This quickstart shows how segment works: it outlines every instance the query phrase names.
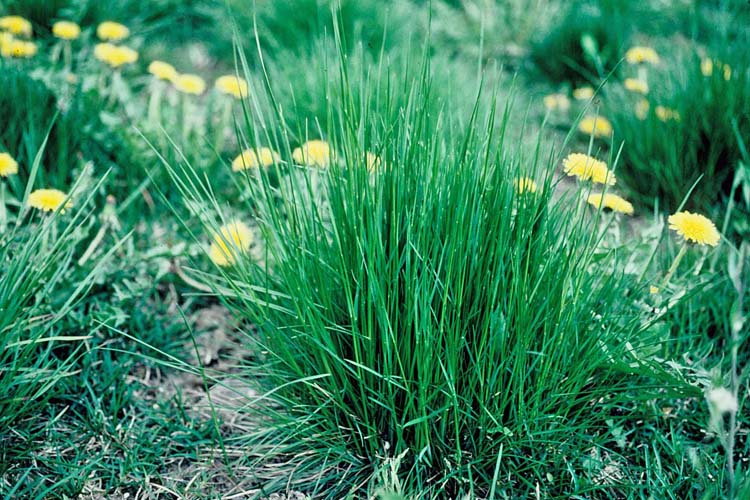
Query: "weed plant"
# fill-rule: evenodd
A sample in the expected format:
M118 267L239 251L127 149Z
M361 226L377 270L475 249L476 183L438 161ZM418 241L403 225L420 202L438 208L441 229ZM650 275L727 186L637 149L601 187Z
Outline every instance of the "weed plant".
M728 200L740 159L740 148L737 137L747 137L750 132L750 83L747 54L738 50L716 55L711 54L703 59L693 55L664 63L666 67L653 69L648 74L650 93L645 98L632 93L614 90L609 94L616 96L607 104L616 132L629 147L624 148L621 177L631 190L633 199L651 206L658 200L662 209L674 212L692 185L700 178L700 182L688 202L689 207L704 211L717 204L725 204ZM638 103L646 103L642 116L637 115L637 108L644 105Z
M76 268L80 263L75 258L87 236L90 223L85 210L76 210L74 214L62 215L59 210L52 214L30 213L25 203L41 159L40 152L32 168L32 174L21 205L20 214L12 218L3 220L4 230L0 237L0 262L3 272L0 281L0 308L3 312L0 322L0 343L3 347L0 358L0 440L2 444L1 474L6 471L5 467L12 465L19 445L23 448L28 445L27 439L44 427L44 422L34 418L61 390L62 382L67 378L75 375L76 360L87 337L85 333L73 332L60 327L66 317L84 297L96 279L100 270L99 264L106 258L105 254L82 271ZM77 201L84 206L90 196Z

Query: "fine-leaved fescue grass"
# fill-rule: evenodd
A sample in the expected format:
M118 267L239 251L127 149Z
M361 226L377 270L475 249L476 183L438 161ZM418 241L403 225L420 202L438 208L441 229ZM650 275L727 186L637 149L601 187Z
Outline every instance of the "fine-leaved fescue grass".
M247 103L243 132L253 146L273 146L283 157L272 169L244 177L254 196L253 213L262 241L264 259L240 258L237 265L214 276L199 273L237 315L254 326L246 334L247 347L257 355L235 376L255 381L262 395L245 407L259 418L257 429L247 433L243 442L264 495L291 487L327 499L362 491L385 460L398 457L397 471L413 495L456 497L464 493L481 497L524 496L540 491L551 499L576 494L609 498L616 491L637 485L632 475L616 486L605 479L608 456L617 454L612 427L631 398L625 391L649 382L646 375L659 373L662 394L695 394L695 389L655 367L638 350L659 347L646 328L651 320L630 302L646 285L624 271L614 252L597 251L601 234L581 198L588 188L553 199L555 155L539 149L528 151L511 142L504 127L511 104L480 92L466 122L448 100L442 109L432 104L433 81L427 59L416 63L406 86L384 87L367 73L351 73L344 50L323 69L334 76L328 107L317 122L284 127L291 118L275 100L276 80L266 78L266 92L254 90ZM203 220L225 221L249 217L249 212L222 212L223 201L215 198L209 179L183 163L168 165L177 187L191 207L204 207ZM323 136L336 152L328 169L295 165L289 151L304 140ZM513 181L525 175L537 180L538 190L519 193ZM366 151L378 155L380 165L371 173L366 168ZM383 97L377 110L367 105L375 94Z

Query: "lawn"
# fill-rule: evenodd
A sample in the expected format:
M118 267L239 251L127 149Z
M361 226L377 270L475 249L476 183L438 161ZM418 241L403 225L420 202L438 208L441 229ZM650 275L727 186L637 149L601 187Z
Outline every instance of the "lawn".
M0 5L0 497L10 499L536 499L750 499L750 321L750 4L742 0L392 0L118 0L4 0Z

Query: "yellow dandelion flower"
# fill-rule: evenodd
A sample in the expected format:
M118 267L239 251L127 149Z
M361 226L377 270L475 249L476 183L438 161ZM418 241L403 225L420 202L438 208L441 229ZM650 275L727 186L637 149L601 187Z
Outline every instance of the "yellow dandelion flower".
M723 76L726 81L730 80L732 76L732 69L728 64L724 64L723 69Z
M95 58L107 64L113 68L118 68L126 64L131 64L137 61L139 56L138 52L128 47L122 46L118 46L107 43L100 43L95 46L94 53Z
M4 30L15 35L21 35L29 37L32 35L32 25L28 20L20 16L5 16L0 18L0 30Z
M532 179L528 177L522 177L514 179L513 183L516 190L518 194L531 193L535 193L537 190L537 183Z
M543 100L545 108L549 110L553 110L558 109L562 111L567 111L570 107L570 100L565 94L557 93L545 96Z
M20 58L29 58L34 56L38 51L37 45L35 43L16 39L12 39L7 43L2 44L1 53L3 57Z
M604 208L609 209L615 212L631 215L634 213L634 208L632 204L620 196L610 193L592 193L587 197L587 202L596 208Z
M109 43L99 43L94 46L94 56L97 60L104 61L108 58L109 53L116 47Z
M675 231L687 241L691 241L701 245L717 246L720 240L720 234L711 220L701 214L691 213L687 211L683 211L669 216L668 220L669 228Z
M247 81L234 75L226 75L218 78L215 83L215 86L221 93L232 96L237 99L246 97L248 93L248 85Z
M638 93L643 94L647 94L649 90L648 84L646 82L639 79L632 78L628 78L624 80L624 86L627 90Z
M67 21L60 21L53 24L52 31L53 35L60 39L69 40L73 40L77 39L80 35L81 30L79 25L73 22Z
M647 118L650 108L650 104L648 100L644 99L640 99L635 106L635 113L636 117L640 120L644 120Z
M223 266L229 266L234 264L239 256L247 252L252 244L254 237L251 229L246 225L239 221L232 221L221 227L218 233L214 234L213 241L209 249L209 257L216 265Z
M331 150L329 145L327 142L320 140L312 140L305 143L300 147L296 148L293 152L292 157L296 163L323 168L327 167L331 160L332 156Z
M12 34L4 32L0 32L0 52L5 52L6 48L7 47L13 42L14 38Z
M74 205L72 203L69 199L66 203L67 194L57 189L37 189L29 194L28 201L28 205L33 208L47 212L55 211L62 207L61 213L64 213L65 209L70 208Z
M244 151L233 160L232 165L232 171L240 171L248 169L255 169L261 167L267 167L278 161L279 155L271 149L266 147L262 147L258 149L249 149Z
M157 60L153 60L149 65L147 71L157 79L172 82L175 80L178 75L178 73L175 68L171 65L165 62Z
M206 82L199 76L191 74L182 74L177 76L173 83L176 89L184 94L199 95L204 94L206 87Z
M595 183L613 185L617 182L614 173L609 170L605 162L601 161L582 153L570 153L563 161L563 170L569 176L575 176L582 181L586 181L590 180Z
M673 109L659 105L655 107L654 113L660 121L665 122L670 121L668 120L680 121L680 116L679 112Z
M652 47L636 46L631 48L626 52L625 57L626 61L631 64L639 64L643 63L658 64L660 60L656 51Z
M17 174L18 170L18 165L14 158L9 154L4 152L0 154L0 177L7 177L11 175Z
M702 58L700 67L701 72L705 77L709 77L713 75L713 71L715 66L722 71L722 75L725 80L730 80L732 76L732 69L730 65L724 63L719 60L715 60L715 61L710 58Z
M589 86L585 86L583 87L577 88L573 90L573 97L577 100L589 100L593 97L595 92L593 88Z
M130 30L122 24L110 21L105 21L98 25L97 30L97 35L101 40L110 41L119 41L129 36L130 34Z
M598 138L605 137L603 138L611 137L613 129L611 122L607 119L601 116L587 116L580 121L578 127L579 131L587 135L592 135Z
M652 284L649 288L649 293L652 295L654 295L659 293L659 288L653 285Z

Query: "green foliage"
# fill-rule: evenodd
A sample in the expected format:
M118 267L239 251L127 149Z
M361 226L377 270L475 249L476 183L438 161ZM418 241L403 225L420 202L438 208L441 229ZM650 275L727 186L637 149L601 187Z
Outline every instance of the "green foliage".
M313 47L316 40L326 33L331 36L335 18L341 26L345 46L352 50L361 44L372 54L378 54L381 50L407 44L414 33L414 25L408 21L424 14L424 10L418 10L408 2L394 2L386 5L376 0L300 0L293 2L279 2L263 0L229 0L229 7L246 48L255 53L255 34L268 55L277 56L279 51L299 51L307 54ZM298 74L315 69L309 64L304 64L295 68Z
M85 28L94 28L103 21L115 21L127 24L135 36L144 38L149 45L161 42L182 43L198 39L212 40L224 50L231 50L231 33L227 34L222 41L216 39L216 20L224 15L224 2L217 0L150 0L146 2L138 0L120 0L110 3L105 3L94 0L6 0L0 7L0 13L6 13L25 17L32 21L36 33L49 33L53 22L60 19L73 20Z
M61 389L61 381L75 374L74 366L87 335L60 328L62 321L85 295L97 276L98 267L94 264L85 271L77 271L75 258L78 245L85 240L90 226L82 210L72 216L52 215L29 215L33 220L21 226L26 209L22 209L21 216L0 235L0 262L2 273L0 281L0 308L3 312L0 322L0 367L0 442L7 443L17 435L28 435L29 430L44 428L45 422L33 418ZM12 447L4 445L1 464L13 464Z
M0 99L0 106L7 124L0 130L0 148L10 153L20 164L20 179L9 179L16 196L20 193L26 181L39 144L44 138L48 124L54 121L42 159L42 168L37 173L37 186L52 187L66 190L82 172L85 161L90 160L97 164L102 174L108 167L112 140L103 129L97 113L92 112L96 105L94 96L72 89L68 99L60 99L43 82L33 78L21 68L0 62L0 85L3 89Z
M248 453L257 459L254 468L269 491L291 484L336 499L371 476L383 457L406 455L400 473L409 474L410 484L436 495L454 496L471 488L484 494L496 487L504 493L532 492L541 481L547 494L563 495L595 488L593 476L572 488L565 478L570 462L581 468L591 445L607 447L609 408L622 398L630 367L624 360L626 339L631 347L652 341L642 337L644 319L638 309L624 305L623 296L639 287L618 268L613 253L597 253L597 234L579 196L552 200L551 167L538 151L529 156L493 134L496 102L490 99L487 113L478 113L481 100L467 123L458 114L432 115L431 79L423 72L404 89L380 88L376 79L359 82L366 96L385 92L380 113L353 95L345 62L338 69L341 87L326 116L339 116L341 128L331 129L332 120L320 123L337 154L328 169L308 169L289 162L291 134L268 135L276 118L260 108L248 110L248 135L283 152L280 187L272 187L263 171L246 178L255 196L263 262L246 259L209 282L238 314L256 326L247 336L248 348L265 354L247 365L243 376L259 379L269 402L258 407L269 423L248 436ZM189 206L220 206L208 184L189 167L171 166L175 180ZM524 174L536 178L540 189L519 194L512 180ZM365 152L377 153L381 166L370 175L365 167ZM279 473L277 460L288 465L291 478ZM544 472L536 466L536 459L545 462ZM210 210L198 215L211 220ZM609 404L596 406L601 397Z
M623 150L622 167L617 174L631 190L631 197L643 204L652 205L658 200L663 209L674 212L692 185L700 178L700 182L688 202L689 208L705 211L719 203L726 204L740 159L740 149L735 128L741 137L747 137L750 132L750 79L747 54L738 47L735 51L719 54L710 54L712 70L708 77L701 72L701 59L694 55L673 59L664 58L664 66L645 71L651 90L647 97L648 111L642 120L635 111L641 97L618 89L617 83L608 92L607 113L612 119L616 135L628 145ZM671 117L660 116L659 106L677 111L678 115Z
M544 75L554 82L567 82L596 81L609 73L616 65L626 50L631 28L628 22L628 9L625 2L611 1L594 1L572 3L559 21L553 24L549 32L542 32L539 39L533 42L531 57Z
M31 60L0 59L0 149L19 159L20 173L0 182L0 497L37 499L135 495L216 498L261 488L260 496L295 488L315 498L427 499L432 498L717 498L729 491L728 454L736 458L736 498L746 498L748 442L740 432L733 448L712 430L703 390L714 384L731 387L734 350L740 367L747 365L748 353L726 333L747 313L734 285L741 274L734 247L749 235L750 183L747 137L747 7L744 0L657 1L461 0L341 1L164 0L142 1L5 0L0 13L30 17L39 51ZM707 173L687 207L705 209L726 237L717 251L690 249L668 285L651 294L679 249L656 210L652 219L597 213L583 202L590 187L557 180L555 151L585 151L585 143L562 142L574 115L555 110L538 138L534 120L536 93L549 92L532 62L564 92L570 83L608 81L593 103L616 128L608 164L617 166L617 193L673 211L700 171ZM256 241L233 267L211 268L204 251L211 233L233 218L250 224ZM107 19L124 22L133 34L121 43L139 50L139 61L115 71L93 57L96 24ZM155 58L206 78L206 94L184 96L145 72ZM212 88L216 76L235 72L234 34L242 52L257 54L256 29L263 56L238 61L251 86L247 102L233 101ZM74 207L62 215L29 214L23 201L29 189L50 186L74 192ZM328 169L305 168L292 160L292 149L318 137L329 141L337 155ZM270 145L281 157L270 169L233 172L226 166L242 148ZM617 83L624 76L648 77L651 109L644 122L632 116L636 99ZM634 44L655 46L663 61L655 67L614 67ZM53 21L77 20L84 30L69 50L49 33ZM711 78L700 76L698 57L704 53L734 69L729 82L717 68ZM244 335L225 321L211 291L233 309ZM527 174L538 182L537 192L518 194L513 180ZM676 109L682 120L663 123L655 114L657 104ZM206 404L218 388L234 392L230 403ZM746 398L740 397L739 427L747 427ZM379 158L379 168L367 173L368 152ZM518 70L515 88L503 85ZM203 342L216 351L206 359ZM202 321L210 332L192 331Z

